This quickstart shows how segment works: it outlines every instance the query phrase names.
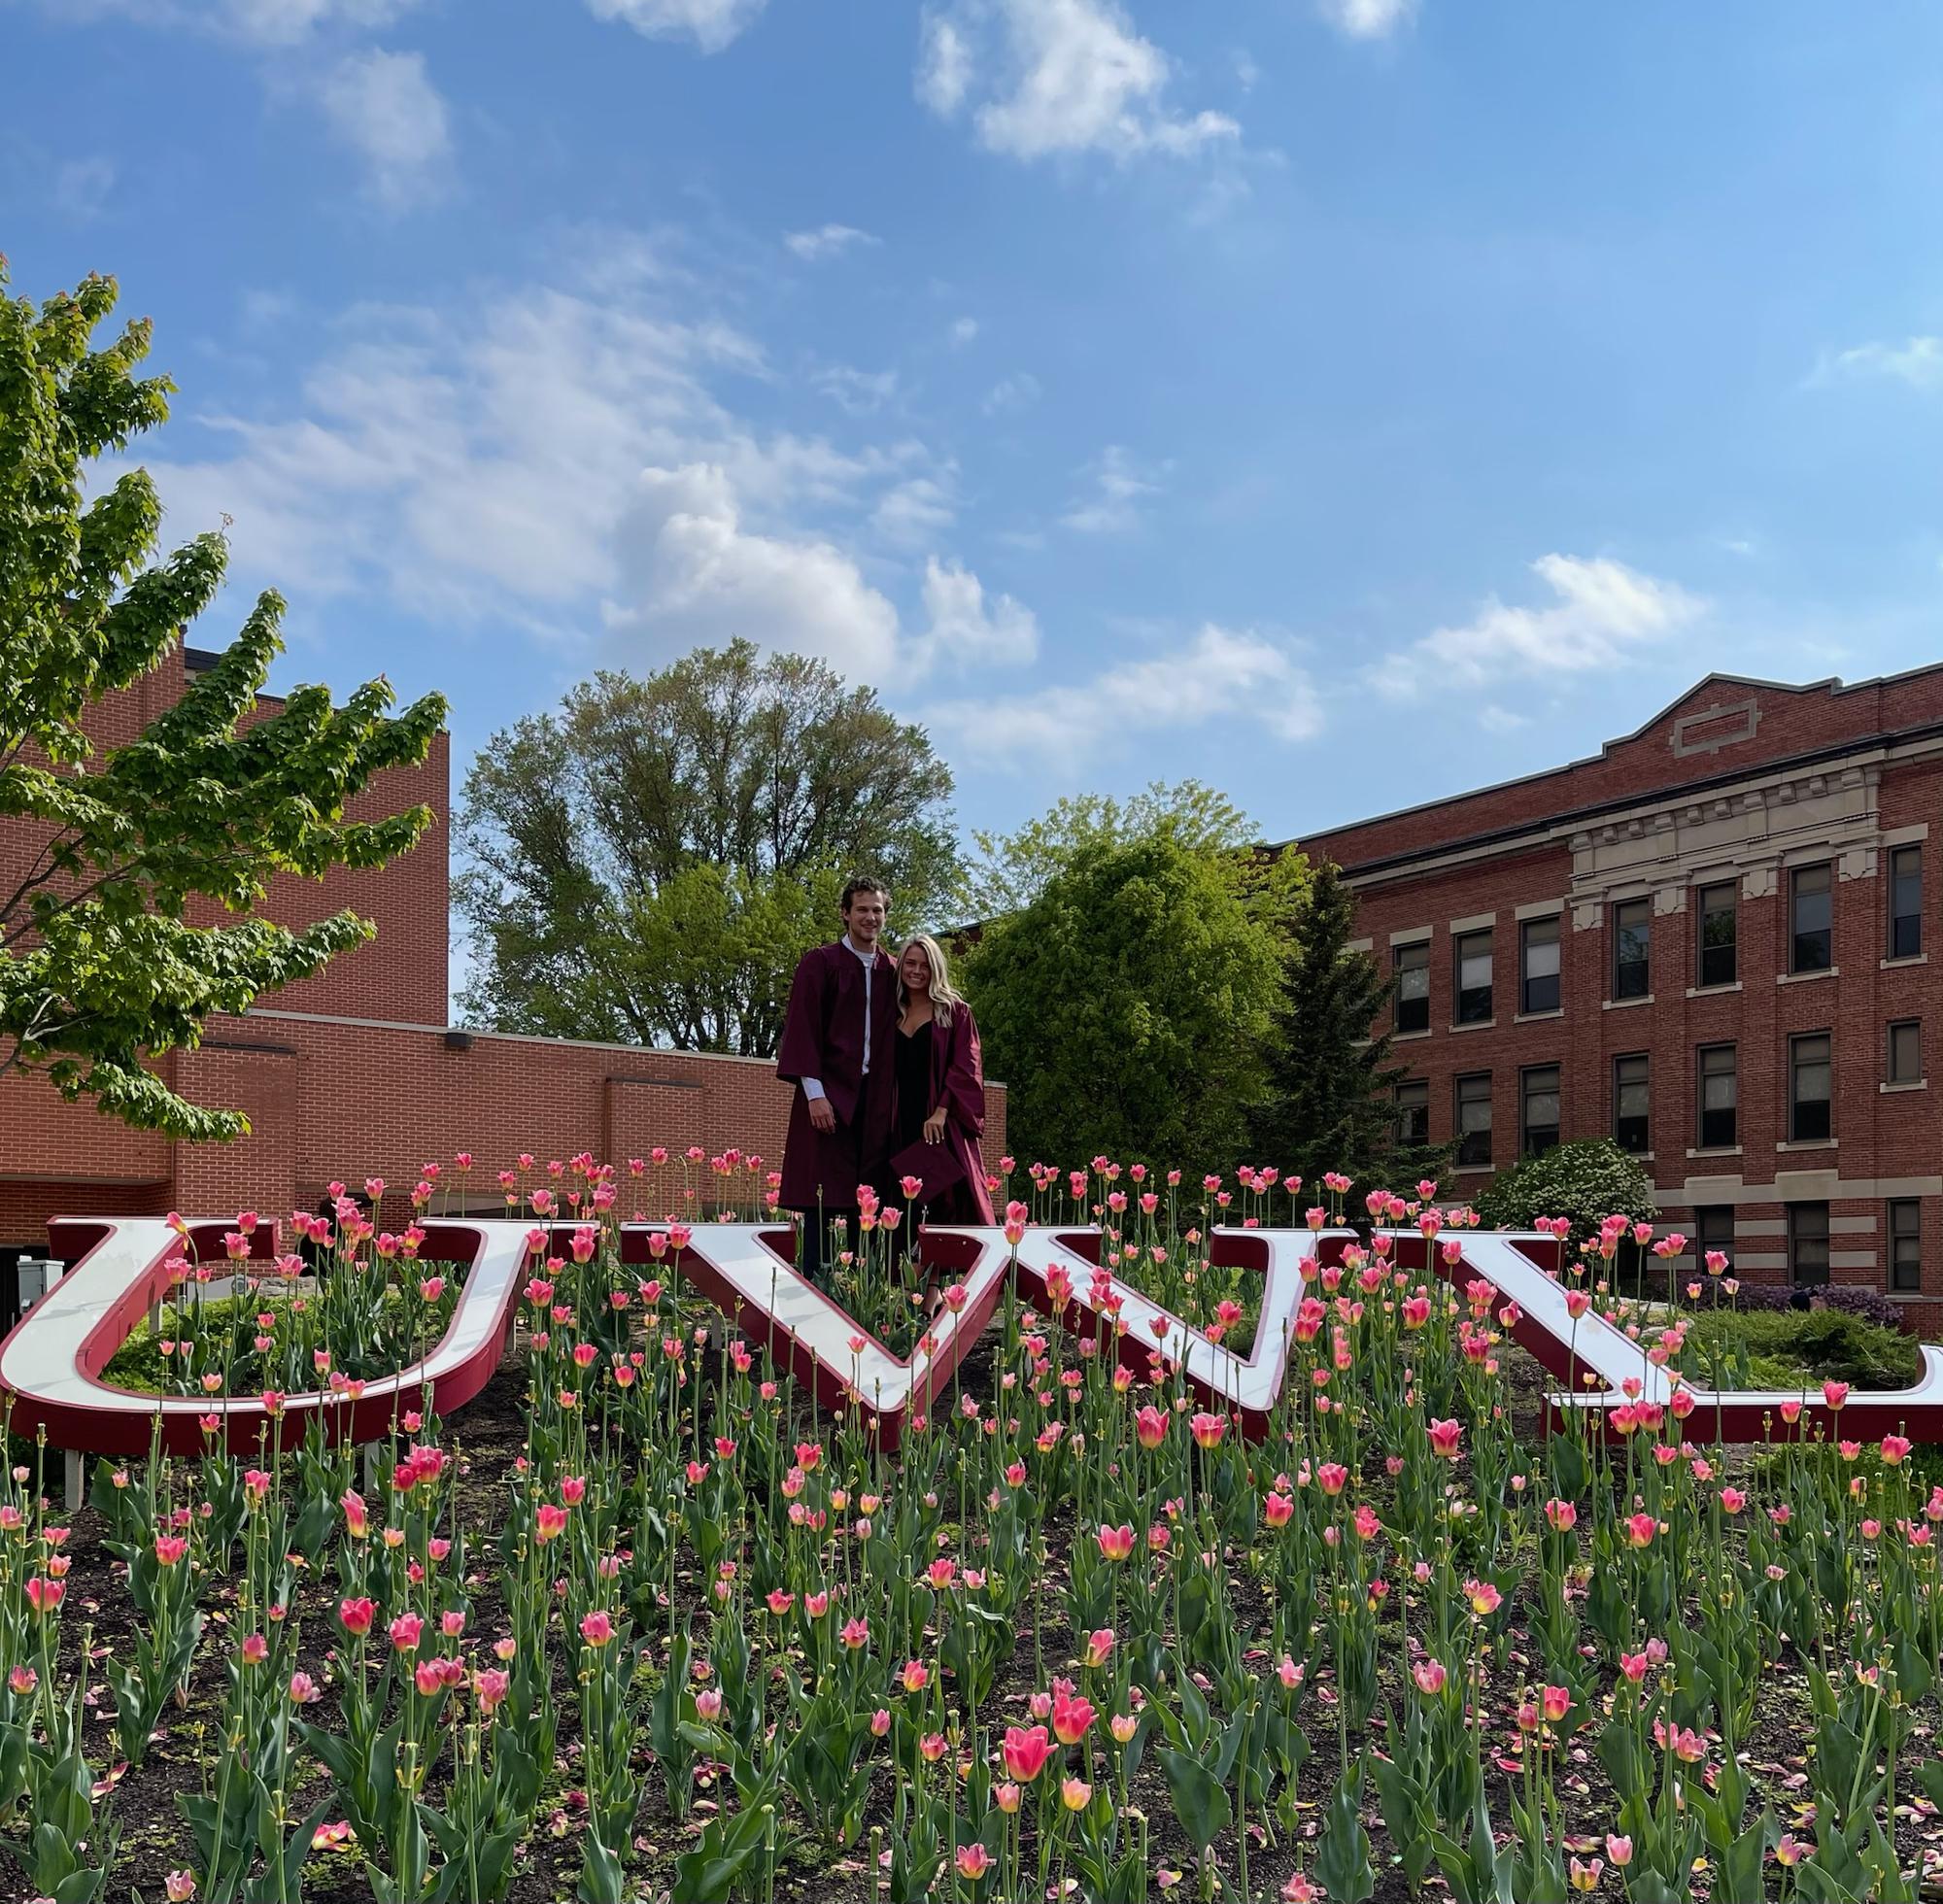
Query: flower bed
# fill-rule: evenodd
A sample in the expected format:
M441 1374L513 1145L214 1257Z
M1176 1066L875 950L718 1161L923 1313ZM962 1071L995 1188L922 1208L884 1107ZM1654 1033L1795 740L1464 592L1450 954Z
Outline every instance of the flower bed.
M1400 1271L1384 1242L1327 1267L1265 1441L1252 1446L1162 1361L1139 1376L1008 1298L940 1404L888 1453L862 1410L826 1411L718 1321L682 1268L696 1178L607 1171L586 1160L512 1177L512 1210L574 1232L528 1282L517 1344L487 1397L449 1423L399 1405L393 1444L375 1464L311 1429L284 1453L99 1464L86 1512L59 1522L27 1462L0 1485L0 1835L27 1895L262 1897L838 1899L1398 1897L1432 1883L1462 1898L1887 1896L1926 1877L1940 1609L1932 1533L1943 1500L1914 1483L1906 1444L1781 1446L1755 1459L1679 1440L1670 1411L1635 1410L1624 1437L1545 1432L1495 1290ZM272 1372L354 1381L383 1349L421 1347L452 1295L380 1241L349 1199L307 1240L315 1297L195 1308L187 1366L151 1342L165 1383L248 1394ZM1260 1277L1210 1266L1210 1225L1309 1217L1306 1199L1261 1173L1210 1189L1108 1168L1026 1184L1013 1220L1101 1221L1103 1262L1245 1354ZM1654 1358L1703 1380L1705 1329L1687 1301L1648 1316L1612 1294L1663 1240L1627 1231L1565 1272ZM619 1258L623 1202L678 1219L648 1275ZM854 1275L900 1305L895 1232L860 1236ZM738 1159L727 1204L761 1208L762 1179ZM1436 1232L1427 1190L1381 1211Z

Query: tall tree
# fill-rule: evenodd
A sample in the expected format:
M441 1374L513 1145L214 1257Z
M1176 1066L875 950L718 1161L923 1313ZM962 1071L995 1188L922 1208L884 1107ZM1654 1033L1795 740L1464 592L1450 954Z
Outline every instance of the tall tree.
M1247 907L1220 859L1162 829L1053 873L1031 903L989 928L967 968L967 982L984 1039L987 1073L1007 1083L1008 1139L1020 1155L1069 1167L1102 1152L1195 1170L1232 1168L1264 1084L1264 1046L1277 995L1280 960L1274 928Z
M820 660L762 653L740 639L722 650L700 649L645 679L605 671L570 693L558 712L528 717L488 743L468 775L457 835L469 863L455 892L480 960L464 1006L495 1028L766 1056L775 1048L794 965L803 949L835 931L837 890L848 871L872 871L892 886L894 926L925 924L958 879L949 772L921 728L899 722L868 688L852 688Z
M378 821L347 822L345 804L384 768L423 761L446 712L435 695L392 719L392 693L382 679L365 684L340 708L322 686L295 689L275 717L249 721L280 642L281 597L265 593L223 656L134 741L97 757L84 727L90 706L157 666L220 587L227 555L222 537L208 533L158 561L159 500L144 469L124 470L85 504L86 464L166 420L171 382L133 374L149 350L150 325L131 323L107 349L91 349L92 334L118 301L115 281L96 277L40 306L0 296L0 815L11 822L0 893L0 1071L41 1070L70 1101L85 1096L125 1122L193 1139L233 1138L249 1129L241 1113L187 1103L150 1067L155 1056L195 1043L209 1014L242 1012L256 996L313 972L374 929L350 911L295 932L257 917L220 927L194 926L184 916L198 896L248 915L279 871L319 878L333 866L376 867L412 844L434 816L423 805Z
M1374 1029L1385 1010L1388 985L1381 969L1366 953L1351 950L1355 904L1336 867L1325 862L1309 867L1305 879L1274 903L1283 950L1281 980L1270 1043L1267 1092L1252 1124L1254 1157L1317 1184L1325 1171L1342 1171L1365 1182L1397 1182L1439 1173L1445 1153L1429 1147L1399 1145L1395 1133L1394 1088L1404 1071L1392 1059L1392 1033Z
M1260 835L1253 822L1224 795L1195 780L1170 785L1157 781L1124 800L1091 794L1061 798L1046 813L1007 833L980 831L972 834L977 857L967 869L959 902L966 923L997 920L1031 903L1054 875L1092 856L1167 830L1183 847L1212 853L1230 853L1256 842Z

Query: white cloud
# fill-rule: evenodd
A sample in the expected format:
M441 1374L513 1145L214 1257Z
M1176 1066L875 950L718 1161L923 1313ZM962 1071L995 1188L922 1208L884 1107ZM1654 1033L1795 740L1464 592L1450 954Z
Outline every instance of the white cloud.
M1231 629L1210 623L1176 649L1108 667L1088 681L1010 696L986 695L938 704L927 710L927 720L965 754L1000 760L1041 754L1065 759L1097 753L1124 740L1204 727L1216 720L1256 726L1277 740L1293 743L1312 737L1322 726L1318 698L1304 669L1285 646L1253 629Z
M920 667L943 666L963 670L1025 666L1037 659L1040 632L1034 614L1008 595L999 594L988 603L980 579L954 561L941 561L935 556L927 560L923 597L928 627L915 651Z
M644 36L655 38L691 38L702 53L715 53L732 44L762 13L767 0L587 0L594 17L605 21L621 20Z
M347 313L325 332L339 341L306 380L297 411L269 421L206 415L197 420L230 445L230 454L191 464L150 461L178 540L229 515L238 580L274 582L300 598L334 594L381 597L446 627L492 620L548 634L590 633L620 665L650 665L699 643L741 633L766 646L819 654L865 680L955 665L963 655L1016 651L1031 615L958 566L911 569L955 517L953 466L905 434L845 447L815 436L760 433L714 392L764 361L749 338L707 316L667 317L651 295L530 287L449 310L372 308ZM913 598L907 616L891 596L903 584Z
M1124 161L1152 153L1182 156L1236 139L1241 129L1232 119L1210 110L1183 117L1164 103L1173 64L1165 52L1138 33L1114 0L960 0L924 17L916 94L936 115L951 119L975 95L974 129L987 150L1025 160L1095 151Z
M1060 519L1067 527L1085 533L1106 534L1127 532L1139 523L1141 499L1160 493L1168 465L1149 470L1138 465L1122 446L1109 444L1087 472L1088 493Z
M1037 379L1028 372L1018 372L1001 379L986 394L982 406L986 415L1015 414L1031 407L1041 395L1041 387Z
M867 373L845 365L829 365L815 372L816 385L852 415L868 415L879 410L896 395L899 379L896 370Z
M1378 39L1385 37L1410 20L1416 11L1416 0L1318 0L1324 17L1341 32L1355 38Z
M940 118L955 116L970 89L972 74L972 55L966 38L948 16L928 12L922 20L917 90L919 99Z
M315 34L340 29L353 31L386 26L417 5L420 0L43 0L44 8L70 24L117 15L137 17L145 26L202 30L266 47L293 47Z
M969 316L956 319L949 329L950 340L954 346L965 346L975 340L979 331L978 321Z
M426 78L423 54L395 53L374 49L345 56L324 80L319 96L335 134L365 160L374 196L397 211L437 196L446 185L451 147L445 101Z
M1874 342L1843 352L1833 359L1832 370L1845 375L1889 377L1923 391L1943 391L1943 336L1912 336L1899 345Z
M783 243L799 258L812 262L837 255L858 245L874 246L881 242L866 231L840 223L830 222L814 228L786 233Z
M1467 624L1445 627L1371 668L1370 677L1382 692L1403 699L1445 689L1496 686L1510 677L1545 678L1585 673L1619 666L1640 651L1698 620L1708 604L1672 583L1653 578L1616 561L1549 554L1530 565L1557 599L1539 608L1507 606L1493 595Z
M873 527L884 539L902 546L919 546L937 537L956 520L956 502L948 482L929 476L915 476L894 486L885 493L870 516Z
M623 594L603 609L607 626L618 630L646 628L666 632L683 648L744 636L766 647L822 656L846 673L876 681L892 669L898 643L899 618L893 603L866 582L855 561L825 539L767 535L745 528L733 485L720 466L693 464L673 469L646 469L637 477L635 501L622 531L629 555Z

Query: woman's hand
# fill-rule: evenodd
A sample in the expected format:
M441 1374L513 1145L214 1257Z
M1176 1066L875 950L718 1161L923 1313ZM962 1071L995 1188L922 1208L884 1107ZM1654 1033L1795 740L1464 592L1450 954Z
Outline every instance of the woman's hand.
M929 1115L923 1125L923 1138L928 1144L936 1145L941 1142L946 1129L947 1117L945 1109L940 1106Z

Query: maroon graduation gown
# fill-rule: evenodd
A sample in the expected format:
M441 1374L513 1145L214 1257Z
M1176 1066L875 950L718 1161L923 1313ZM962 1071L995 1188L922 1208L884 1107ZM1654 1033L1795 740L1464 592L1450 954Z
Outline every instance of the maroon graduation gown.
M881 951L875 954L869 983L871 1070L861 1133L855 1123L863 1082L866 978L862 961L840 941L810 949L801 960L795 975L776 1065L778 1077L797 1084L785 1147L779 1200L783 1207L807 1212L854 1209L860 1179L881 1189L892 1120L897 1010L895 963ZM801 1079L818 1078L836 1117L837 1129L826 1135L813 1128Z
M985 1124L985 1096L979 1037L970 1006L955 1005L948 1031L932 1020L931 1097L919 1118L943 1105L948 1115L942 1144L952 1152L967 1174L925 1208L930 1222L990 1225L995 1221L979 1142Z

